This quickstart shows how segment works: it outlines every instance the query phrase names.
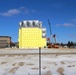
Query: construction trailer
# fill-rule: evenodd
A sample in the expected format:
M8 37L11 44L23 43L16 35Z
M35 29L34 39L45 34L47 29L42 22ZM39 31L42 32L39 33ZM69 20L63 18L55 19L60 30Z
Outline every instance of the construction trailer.
M0 36L0 48L3 48L10 47L11 37L9 36Z
M37 20L26 20L19 23L19 35L18 40L19 44L19 48L37 48L46 46L46 28L42 28L42 22L41 22Z

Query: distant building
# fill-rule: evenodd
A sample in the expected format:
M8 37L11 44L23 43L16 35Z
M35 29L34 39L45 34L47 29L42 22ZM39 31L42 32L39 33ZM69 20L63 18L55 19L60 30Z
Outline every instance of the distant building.
M9 36L0 36L0 48L10 47L11 37Z
M19 25L19 36L18 40L19 44L19 48L35 48L42 47L46 46L46 28L42 28L42 22L40 22L37 20L28 20L26 21L27 20L20 22Z

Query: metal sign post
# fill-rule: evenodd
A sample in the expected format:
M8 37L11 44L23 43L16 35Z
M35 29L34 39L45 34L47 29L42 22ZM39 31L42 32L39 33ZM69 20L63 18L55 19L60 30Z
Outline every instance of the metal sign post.
M41 47L39 47L39 75L41 75Z

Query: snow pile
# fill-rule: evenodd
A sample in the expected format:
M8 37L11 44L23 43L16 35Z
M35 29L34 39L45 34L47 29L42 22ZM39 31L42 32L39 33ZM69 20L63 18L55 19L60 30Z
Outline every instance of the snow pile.
M6 55L4 56L0 56L0 75L39 75L39 56L37 55L24 55L26 56L21 55L17 56L18 55L13 56L15 55L10 56ZM42 61L41 64L42 64L41 67L41 71L42 75L76 75L76 58L75 60L76 56L76 55L71 54L69 55L42 55L41 58L42 56L41 61Z

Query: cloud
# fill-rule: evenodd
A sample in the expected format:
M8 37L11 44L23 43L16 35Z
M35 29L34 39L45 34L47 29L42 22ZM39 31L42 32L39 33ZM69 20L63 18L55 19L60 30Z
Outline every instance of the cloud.
M72 33L74 34L69 34L68 36L72 37L76 36L76 33Z
M67 27L68 26L75 26L71 23L65 23L62 25Z
M22 13L20 14L24 14L35 13L37 11L33 9L31 9L31 10L25 7L21 7L17 9L11 9L5 12L1 13L0 12L0 16L11 16L16 15Z
M29 14L30 10L28 8L24 7L20 7L19 10L24 13L27 14Z
M74 22L76 22L76 19L71 20Z
M15 15L20 13L20 10L16 9L12 9L8 10L8 11L4 13L0 13L1 16L10 16Z
M32 9L32 12L37 12L37 10Z
M60 26L68 27L75 26L71 23L66 23L62 24L57 24L55 25L59 27Z

